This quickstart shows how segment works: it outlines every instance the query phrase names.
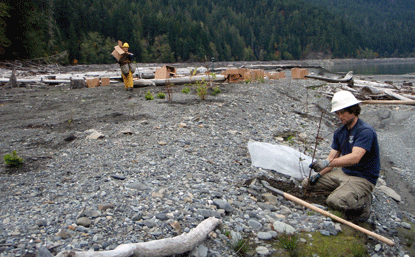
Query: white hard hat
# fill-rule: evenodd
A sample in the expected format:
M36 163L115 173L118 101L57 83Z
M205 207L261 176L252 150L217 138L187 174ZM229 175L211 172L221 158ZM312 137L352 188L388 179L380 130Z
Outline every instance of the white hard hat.
M351 92L347 91L340 91L336 93L335 93L332 99L332 109L331 111L332 113L346 108L357 104L361 102L362 101L357 100L353 94Z

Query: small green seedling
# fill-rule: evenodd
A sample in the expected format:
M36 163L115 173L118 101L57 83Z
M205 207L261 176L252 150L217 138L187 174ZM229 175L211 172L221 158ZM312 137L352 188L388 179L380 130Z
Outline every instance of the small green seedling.
M213 88L212 91L212 95L214 95L214 96L220 93L221 93L221 88L220 90L219 86L217 86Z
M16 168L21 166L22 164L23 166L23 158L22 158L17 155L16 151L13 151L12 154L6 154L3 159L8 167Z
M154 100L153 94L149 91L147 91L145 95L145 99L148 100Z
M244 256L246 253L248 249L247 245L247 241L243 239L240 239L233 247L234 251L238 254Z
M165 93L161 92L160 91L157 95L158 98L163 99L165 98Z
M185 87L182 89L182 93L188 94L189 92L190 94L190 90L191 91L189 87Z
M207 91L208 87L206 82L203 78L202 81L196 81L197 88L196 89L197 95L201 98L199 99L204 100L207 94Z

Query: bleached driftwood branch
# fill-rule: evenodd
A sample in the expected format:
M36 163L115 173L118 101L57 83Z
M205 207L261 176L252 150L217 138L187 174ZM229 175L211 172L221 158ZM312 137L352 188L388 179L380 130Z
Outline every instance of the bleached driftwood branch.
M130 244L124 244L119 246L113 250L107 251L88 251L76 252L72 250L66 250L57 254L56 257L154 257L167 256L184 253L192 250L204 240L212 230L213 231L217 226L222 224L222 220L212 217L202 221L202 222L188 233L183 234L179 236L146 242Z

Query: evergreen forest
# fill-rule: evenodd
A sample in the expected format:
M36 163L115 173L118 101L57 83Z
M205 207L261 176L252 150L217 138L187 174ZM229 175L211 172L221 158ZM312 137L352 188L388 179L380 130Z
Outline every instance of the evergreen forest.
M288 60L314 58L355 58L404 57L415 56L415 3L411 1L397 0L203 0L32 0L3 0L0 4L0 60L31 59L50 56L64 52L68 53L64 64L80 63L85 64L115 63L115 59L110 54L118 40L129 43L131 52L135 54L135 61L157 63L206 61L213 57L219 61Z

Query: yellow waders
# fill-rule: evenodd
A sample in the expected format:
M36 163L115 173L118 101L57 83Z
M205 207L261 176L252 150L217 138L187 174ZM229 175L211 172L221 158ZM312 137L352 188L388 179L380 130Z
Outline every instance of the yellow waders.
M134 88L133 87L133 78L132 73L130 70L128 74L126 77L123 73L122 75L126 90Z

